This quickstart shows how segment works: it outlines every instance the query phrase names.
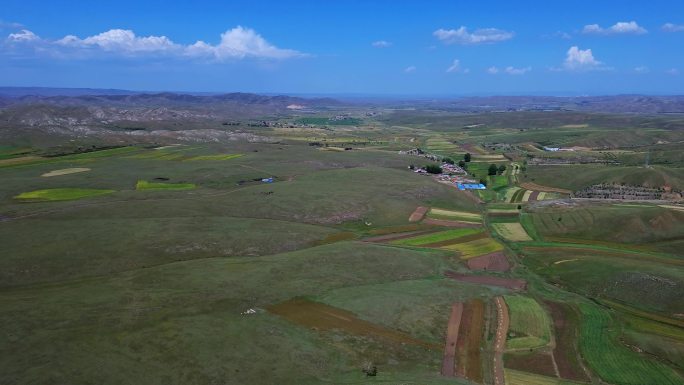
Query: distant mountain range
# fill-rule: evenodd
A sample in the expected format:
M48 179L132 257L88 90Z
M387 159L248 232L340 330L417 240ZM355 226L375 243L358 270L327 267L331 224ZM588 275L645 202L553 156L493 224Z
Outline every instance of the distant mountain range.
M293 106L306 108L325 107L339 107L345 105L361 105L365 106L435 108L460 112L512 111L545 111L554 110L615 113L657 114L664 113L684 113L684 96L619 95L605 96L501 96L422 98L410 98L402 99L376 97L352 98L308 97L281 95L270 95L247 93L180 93L170 92L154 93L115 89L25 87L0 87L0 107L22 104L27 105L43 104L57 106L143 107L194 108L212 109L216 107L233 112L239 106L240 115L256 116L261 113L274 113L288 111L287 106ZM254 114L250 113L248 106L252 107Z

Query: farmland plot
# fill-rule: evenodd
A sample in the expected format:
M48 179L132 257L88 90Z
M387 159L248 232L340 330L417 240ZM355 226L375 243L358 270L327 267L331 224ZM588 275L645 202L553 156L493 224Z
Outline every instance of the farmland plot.
M509 309L510 319L509 338L506 345L509 350L524 349L533 349L547 345L550 341L550 320L547 314L537 301L529 297L516 295L504 297Z
M503 238L509 241L518 242L531 241L532 239L527 233L520 223L495 223L491 225L497 233Z
M617 338L617 330L609 314L604 310L594 305L586 304L579 304L582 316L579 345L583 355L594 372L606 382L623 385L639 385L648 384L671 385L684 383L684 379L671 368L660 362L637 353L620 344Z

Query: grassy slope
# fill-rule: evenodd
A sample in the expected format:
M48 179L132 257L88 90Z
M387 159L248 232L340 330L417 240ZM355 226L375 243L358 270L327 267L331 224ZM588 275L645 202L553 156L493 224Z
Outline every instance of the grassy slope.
M550 340L550 317L537 301L532 298L523 296L515 296L508 295L504 298L509 308L510 317L509 336L506 346L509 349L531 349L547 345Z

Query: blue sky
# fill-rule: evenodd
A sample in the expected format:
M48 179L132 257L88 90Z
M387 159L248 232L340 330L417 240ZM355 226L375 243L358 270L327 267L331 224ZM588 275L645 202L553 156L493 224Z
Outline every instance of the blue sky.
M400 1L217 1L213 2L169 1L4 1L0 11L0 85L111 88L149 90L323 94L418 95L549 94L615 94L619 93L684 94L684 1L676 1Z

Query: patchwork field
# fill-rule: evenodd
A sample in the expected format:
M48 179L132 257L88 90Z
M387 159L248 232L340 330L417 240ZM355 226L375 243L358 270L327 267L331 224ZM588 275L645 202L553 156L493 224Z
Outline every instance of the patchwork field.
M568 193L594 183L612 182L681 187L681 117L663 113L649 116L553 111L482 113L472 111L353 106L297 109L281 113L262 105L245 119L98 123L111 129L101 136L69 138L22 126L34 135L0 147L0 326L4 333L0 348L2 384L361 384L613 384L617 385L684 384L684 210L679 203L598 202L570 198ZM410 171L409 166L434 163L424 157L434 153L460 161L469 152L468 178L487 182L487 191L465 192ZM544 161L573 161L580 156L612 163L545 166ZM545 146L581 146L559 155L540 150ZM490 164L507 166L503 175L487 176ZM640 157L652 153L653 167L645 168ZM13 128L0 118L3 136Z

